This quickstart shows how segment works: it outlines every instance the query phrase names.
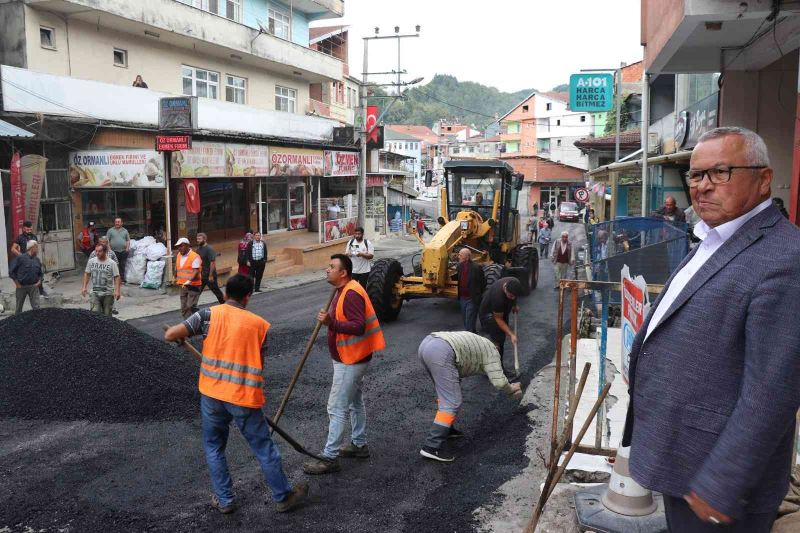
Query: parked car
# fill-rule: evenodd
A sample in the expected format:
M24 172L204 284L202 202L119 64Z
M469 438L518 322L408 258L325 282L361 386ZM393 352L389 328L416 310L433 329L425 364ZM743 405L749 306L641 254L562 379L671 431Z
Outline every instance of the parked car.
M559 220L563 222L566 221L571 221L578 222L580 218L578 207L576 203L572 202L561 202L559 209Z

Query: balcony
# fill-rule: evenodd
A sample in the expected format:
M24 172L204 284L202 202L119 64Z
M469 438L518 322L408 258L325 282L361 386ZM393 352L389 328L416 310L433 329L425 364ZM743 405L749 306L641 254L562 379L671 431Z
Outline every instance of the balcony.
M519 142L521 139L521 132L515 132L513 133L501 133L500 138L501 142Z
M187 5L175 0L138 0L132 3L116 0L46 0L29 3L31 7L55 12L63 17L138 36L169 46L191 50L231 61L231 55L243 56L245 62L290 77L301 78L308 83L332 81L342 79L343 63L332 57L228 19ZM343 0L306 0L294 3L295 8L300 10L299 3L318 10L320 16L344 11Z
M313 99L309 100L308 114L332 119L346 125L353 125L355 120L355 110L351 109L344 105L336 103L327 103Z

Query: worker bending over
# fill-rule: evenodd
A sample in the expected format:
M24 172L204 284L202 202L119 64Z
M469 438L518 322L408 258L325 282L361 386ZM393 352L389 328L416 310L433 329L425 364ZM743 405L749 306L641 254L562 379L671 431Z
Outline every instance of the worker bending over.
M500 355L492 341L473 333L464 331L449 332L445 331L431 333L423 339L418 350L418 355L423 365L434 383L437 395L438 409L433 423L420 453L423 457L444 462L454 461L454 456L443 450L444 443L449 439L463 436L453 425L462 400L460 382L461 378L475 375L486 374L495 388L504 392L518 401L522 396L520 383L510 384L503 372Z
M195 313L182 323L167 329L164 340L180 342L189 337L200 334L204 336L199 382L204 449L213 488L212 507L224 514L232 513L237 507L232 491L232 483L225 455L231 420L235 423L257 457L279 513L295 509L307 497L308 485L299 484L292 488L283 470L279 450L272 440L261 408L264 404L262 350L265 345L270 323L257 315L245 310L253 287L252 279L237 273L226 282L225 304L203 309Z

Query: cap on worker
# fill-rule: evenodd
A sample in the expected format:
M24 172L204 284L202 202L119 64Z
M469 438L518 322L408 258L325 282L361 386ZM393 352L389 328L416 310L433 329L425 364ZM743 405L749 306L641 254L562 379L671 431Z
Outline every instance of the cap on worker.
M522 296L522 286L519 280L514 278L505 283L505 289L515 296Z
M185 244L190 245L190 241L186 237L182 237L178 239L174 246L177 247L183 244Z
M30 240L27 242L26 249L27 250L29 250L35 246L39 245L38 244L36 240Z
M94 226L95 224L94 222L90 221L88 224L88 226Z

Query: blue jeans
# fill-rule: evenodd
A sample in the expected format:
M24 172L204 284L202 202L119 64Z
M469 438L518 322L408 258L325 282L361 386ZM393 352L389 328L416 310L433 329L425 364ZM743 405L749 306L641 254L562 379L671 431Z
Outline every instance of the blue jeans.
M327 406L330 421L327 442L322 453L325 457L333 459L337 458L340 450L344 444L348 414L350 421L352 435L351 440L353 444L360 447L367 444L366 431L366 412L363 400L363 380L369 366L369 362L347 365L333 360L333 379Z
M464 330L469 332L476 333L476 324L478 312L478 306L469 298L462 298L458 301L460 302L461 311L464 324Z
M271 490L273 500L277 502L285 500L291 492L292 488L282 468L280 452L272 440L261 409L243 407L202 395L201 402L203 441L204 451L208 465L213 490L221 505L225 506L233 502L232 483L225 454L229 432L230 422L234 421L255 454L261 466L265 479Z

